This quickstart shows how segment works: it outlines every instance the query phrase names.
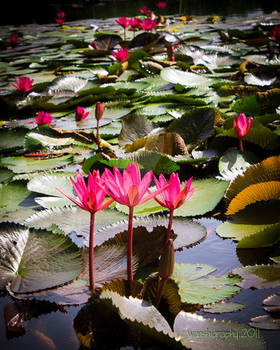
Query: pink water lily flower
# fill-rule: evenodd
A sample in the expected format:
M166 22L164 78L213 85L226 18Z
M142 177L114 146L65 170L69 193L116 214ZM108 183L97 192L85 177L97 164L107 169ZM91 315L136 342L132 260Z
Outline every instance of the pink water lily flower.
M233 125L236 132L238 136L239 140L239 142L240 150L243 151L243 143L242 139L247 135L250 129L252 120L252 116L251 115L248 121L247 120L246 115L243 113L241 113L237 118L237 122L235 118L233 120Z
M131 55L132 54L128 54L128 49L124 48L125 49L118 49L115 54L114 52L110 53L115 57L115 59L121 62L123 62L127 60Z
M62 26L65 22L65 12L58 12L57 15L58 19L57 17L56 22Z
M43 111L39 111L37 116L35 116L36 122L38 126L49 125L51 122L53 118L53 116L48 113Z
M148 9L147 6L145 6L139 10L142 14L147 15L152 11Z
M140 22L140 24L141 28L146 31L149 31L157 26L157 21L155 20L149 19L145 19Z
M103 176L100 177L99 171L94 170L93 173L89 172L87 185L84 178L79 171L76 174L76 182L72 177L70 179L73 185L75 191L78 197L78 200L66 194L59 189L56 189L78 206L82 209L90 212L90 222L89 245L89 273L90 287L93 293L95 289L94 264L94 227L95 213L108 207L114 200L110 199L104 203L105 198L107 194L96 184L100 184L106 188L107 188L106 184L103 179Z
M129 25L129 19L125 16L121 17L120 17L116 20L115 20L117 24L118 24L124 28L127 28Z
M20 77L17 79L19 80L14 83L16 84L10 84L20 91L22 91L24 94L29 91L35 88L35 86L32 86L34 80L32 80L28 77Z
M162 1L159 2L155 5L159 8L161 8L161 9L166 7L166 2Z
M78 121L84 120L89 114L89 112L85 112L84 108L79 106L77 106L75 117L75 120Z
M17 34L10 34L9 36L9 40L11 45L15 45L19 44L19 35Z
M157 191L161 189L166 188L165 190L159 194L161 199L156 198L158 197L153 198L162 206L170 210L169 223L166 235L166 242L169 240L170 236L173 218L174 211L186 202L192 195L196 188L196 187L191 188L193 178L191 177L186 183L183 189L181 191L180 181L178 173L171 173L169 180L169 187L165 188L167 187L167 182L165 178L161 173L158 180L154 177L155 182Z
M114 165L113 170L113 174L107 167L104 172L104 179L108 187L107 189L100 185L99 185L104 191L106 193L117 202L121 204L129 207L128 239L127 252L127 266L128 280L133 280L132 269L132 246L133 224L133 211L134 207L147 201L163 191L165 189L161 189L155 192L145 195L151 183L153 176L152 171L147 172L142 179L139 168L137 163L130 163L122 174Z
M135 28L139 27L140 23L140 19L137 17L133 17L135 18L131 18L129 21L129 25L134 29L137 29Z
M276 26L274 26L270 34L271 37L278 43L280 43L280 26L278 25Z

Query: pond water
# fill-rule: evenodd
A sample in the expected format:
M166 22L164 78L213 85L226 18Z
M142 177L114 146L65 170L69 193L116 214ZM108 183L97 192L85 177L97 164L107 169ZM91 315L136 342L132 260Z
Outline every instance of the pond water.
M15 9L12 2L6 2L5 11L1 11L0 18L0 25L14 24L18 25L23 24L36 23L40 24L49 23L53 23L57 12L64 11L67 13L67 20L70 21L93 18L103 19L111 17L117 17L124 16L131 17L138 13L139 9L146 5L153 10L157 9L153 1L138 0L134 1L122 0L111 0L89 1L83 0L55 1L32 1L18 2ZM245 1L241 0L234 1L220 0L204 1L206 0L182 0L181 14L196 16L201 16L214 15L231 17L240 16L253 16L271 13L273 11L280 11L279 1L275 0L266 1L258 0ZM179 0L167 0L167 6L161 12L165 15L179 14Z
M27 348L31 350L39 349L54 350L74 350L83 349L73 327L73 322L83 306L72 306L58 307L54 304L45 306L43 302L39 307L45 311L30 317L28 306L20 301L14 301L5 291L0 296L0 350L15 350ZM212 218L195 219L207 228L208 236L203 242L191 248L176 252L175 257L176 263L195 264L206 264L215 267L214 276L223 276L236 268L248 265L271 263L270 257L280 255L276 248L258 249L236 249L236 243L229 239L223 239L216 234L216 228L220 221ZM59 11L66 10L68 20L78 21L83 19L117 17L121 15L131 16L135 15L136 10L148 3L143 1L119 1L105 2L100 1L94 5L84 2L84 6L80 7L76 4L48 5L48 13L38 12L35 4L29 8L25 8L27 15L15 16L2 22L2 24L11 23L15 24L34 23L53 23L52 17ZM183 1L182 13L196 16L203 15L238 16L240 27L242 22L241 16L248 16L261 15L277 9L278 1L236 1L230 6L222 6L229 1L211 1L211 8L207 7L210 3L203 1ZM247 325L251 318L265 313L262 306L263 299L272 294L280 291L280 287L274 288L257 290L249 289L244 289L229 300L244 303L247 307L241 312L218 315L207 314L200 311L198 312L205 317L241 322ZM12 304L17 308L23 310L22 321L25 325L25 334L15 336L7 331L5 325L5 314L8 313ZM268 350L274 350L278 349L280 337L279 331L261 331L267 342ZM169 14L178 13L178 2L170 1L164 12Z

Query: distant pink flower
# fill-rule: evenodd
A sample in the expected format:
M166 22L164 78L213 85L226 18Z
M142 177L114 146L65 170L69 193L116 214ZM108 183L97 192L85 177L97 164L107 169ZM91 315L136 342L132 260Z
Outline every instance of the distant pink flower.
M169 187L166 188L167 182L164 175L160 174L158 181L155 176L154 179L157 191L161 190L159 189L167 188L159 194L161 199L154 197L155 200L162 206L170 210L169 223L166 235L166 242L169 240L171 231L174 210L175 210L185 203L192 195L196 187L191 188L192 181L192 177L187 181L183 189L181 190L179 177L177 173L171 173L169 180Z
M53 118L53 116L52 116L48 113L41 111L39 111L37 116L35 116L36 122L38 126L49 125L51 122Z
M75 117L76 122L77 121L80 121L86 118L89 114L89 112L84 113L86 112L85 111L83 107L77 106Z
M246 115L243 113L241 113L237 118L237 122L234 117L233 122L234 128L239 139L240 150L243 151L243 144L242 140L248 133L251 126L252 118L252 116L251 115L248 121L247 120Z
M128 54L128 49L119 49L115 52L117 53L112 52L112 56L114 56L116 60L121 61L119 62L123 62L127 60L131 55L132 54Z
M119 203L129 207L128 241L127 250L127 266L128 280L132 280L132 247L133 225L133 211L134 207L147 201L163 191L164 189L151 193L145 196L152 180L153 176L152 171L147 172L142 179L139 168L137 163L130 163L122 174L114 165L113 170L113 174L107 167L104 172L104 179L109 189L104 188L100 185L101 188L112 198Z
M99 101L96 103L95 116L96 120L98 120L99 121L102 117L105 109L105 105L103 102L102 105Z
M15 84L12 83L11 85L15 87L17 89L25 93L33 89L36 86L32 86L32 84L34 80L32 80L28 77L19 77L17 82L16 80Z
M161 9L166 7L166 2L162 1L159 2L155 5L159 8L161 8Z
M58 12L57 15L58 19L57 17L56 22L62 26L65 22L65 12Z
M270 35L273 39L279 43L280 43L280 26L278 25L279 26L274 26L271 33L270 34Z
M149 31L157 26L157 21L155 20L149 19L145 19L140 22L140 24L141 28L146 31Z
M119 17L116 21L115 19L116 23L117 23L125 29L126 28L129 26L129 19L127 17L123 16L124 17Z
M140 23L140 19L137 17L133 17L135 18L131 18L129 21L129 25L134 29L137 29L135 28L139 27Z
M9 40L11 45L15 45L19 44L19 35L17 34L10 34L9 36Z
M94 229L95 213L108 207L114 200L110 199L104 203L105 198L107 194L97 185L100 184L106 188L107 188L106 184L103 179L103 175L100 177L99 171L94 170L91 174L89 171L87 185L84 178L80 172L78 171L76 175L76 183L72 177L70 179L73 185L75 191L78 197L78 200L66 194L59 189L56 189L60 192L83 210L90 212L90 221L89 244L89 276L91 291L94 292L95 288L94 265Z
M139 10L142 14L146 15L150 13L152 11L148 9L147 6L144 6L143 8Z

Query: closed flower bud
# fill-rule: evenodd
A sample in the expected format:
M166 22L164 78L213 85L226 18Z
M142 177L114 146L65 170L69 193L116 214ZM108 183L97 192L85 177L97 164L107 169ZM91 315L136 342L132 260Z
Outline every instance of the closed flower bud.
M160 277L164 279L168 279L172 276L174 268L174 249L173 240L169 239L166 244L163 250L163 252L160 259L159 266L159 273Z

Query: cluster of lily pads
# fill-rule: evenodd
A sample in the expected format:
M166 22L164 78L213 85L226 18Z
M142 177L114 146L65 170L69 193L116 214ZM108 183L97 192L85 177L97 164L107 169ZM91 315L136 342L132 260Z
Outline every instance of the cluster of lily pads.
M202 264L175 264L169 267L161 299L157 298L162 279L166 277L160 266L166 266L164 243L171 238L175 250L190 248L206 239L208 230L197 220L203 216L210 218L214 215L222 221L217 228L217 235L238 241L237 248L279 248L280 168L280 133L279 122L280 72L277 24L247 23L219 23L203 20L194 22L191 17L160 18L152 33L140 29L126 30L125 38L116 21L104 21L93 27L89 23L83 26L47 26L34 30L27 27L13 32L21 40L0 52L1 95L0 164L0 289L5 288L13 298L26 301L49 301L60 305L85 304L75 320L74 327L81 342L86 347L152 343L168 348L197 349L210 344L222 348L230 346L226 332L230 329L240 335L229 340L232 348L265 349L263 336L241 337L242 331L252 332L250 326L206 319L194 312L204 307L210 312L233 311L244 307L224 301L245 288L268 288L280 286L279 255L271 255L271 264L240 267L221 277L208 277L216 268ZM77 206L77 198L72 183L78 169L86 179L94 172L118 169L124 173L135 163L144 175L151 171L154 175L171 179L179 175L181 180L179 192L188 187L190 176L195 190L190 198L173 209L172 230L166 240L169 220L163 197L146 201L134 207L132 264L133 280L127 279L127 245L130 207L113 201L95 215L94 260L96 294L92 296L89 289L89 240L91 212ZM251 326L279 329L279 293L265 301L267 311L273 315L269 320L251 320ZM18 330L12 318L5 321L10 332ZM108 337L108 333L103 333L104 325L111 331L117 329L118 337ZM117 52L126 52L125 59L116 60ZM94 204L90 196L84 200L91 209ZM4 39L8 35L2 27L1 35Z

